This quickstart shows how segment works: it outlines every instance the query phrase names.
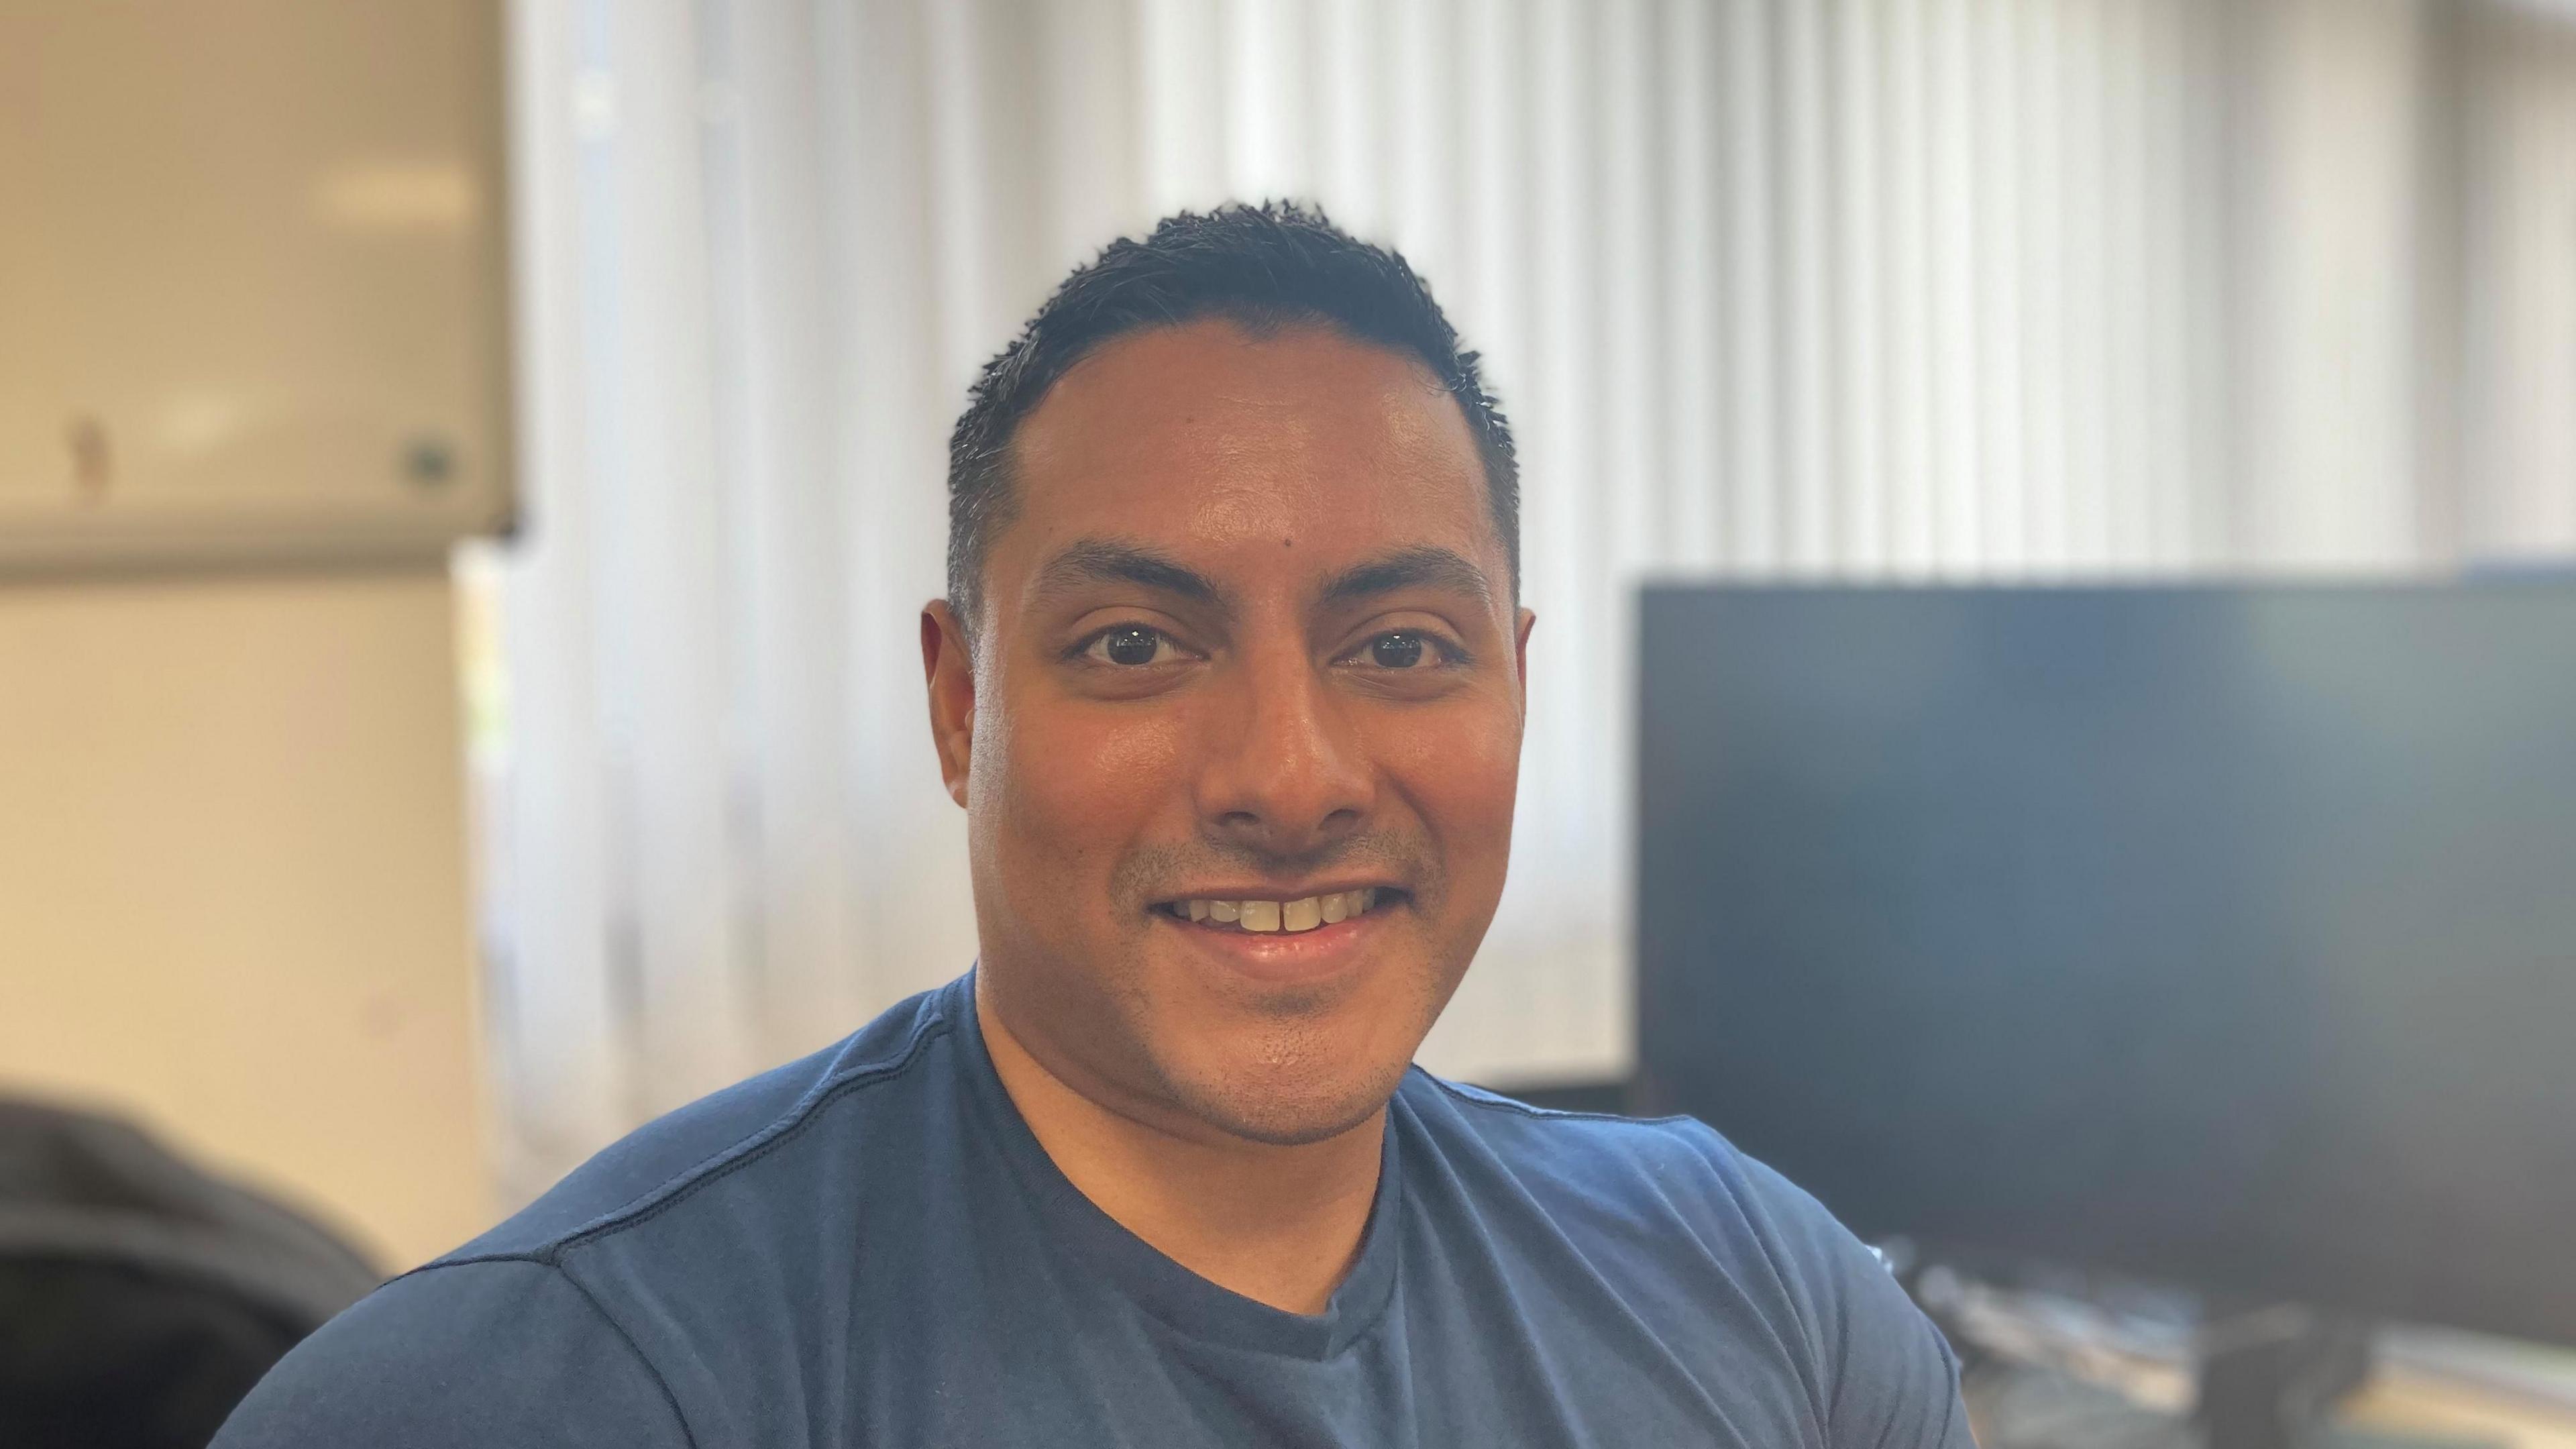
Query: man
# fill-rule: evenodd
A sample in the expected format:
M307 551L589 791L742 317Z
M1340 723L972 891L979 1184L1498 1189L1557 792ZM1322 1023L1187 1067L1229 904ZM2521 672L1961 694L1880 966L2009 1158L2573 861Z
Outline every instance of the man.
M1533 615L1517 606L1517 485L1508 428L1428 292L1401 260L1287 206L1176 216L1074 275L984 374L954 435L949 592L920 621L932 730L947 788L966 811L981 957L967 977L899 1006L836 1048L727 1090L634 1133L485 1238L381 1290L300 1348L236 1414L222 1445L1491 1445L1966 1446L1950 1353L1873 1255L1808 1198L1698 1125L1544 1113L1413 1070L1409 1059L1467 969L1504 885Z

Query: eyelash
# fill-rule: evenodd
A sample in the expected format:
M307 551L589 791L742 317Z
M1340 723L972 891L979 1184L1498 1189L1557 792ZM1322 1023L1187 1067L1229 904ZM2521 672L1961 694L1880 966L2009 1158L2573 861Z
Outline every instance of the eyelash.
M1382 630L1361 640L1357 646L1335 660L1336 664L1359 659L1382 640L1402 635L1419 640L1438 657L1433 669L1461 668L1474 662L1465 649L1442 635L1419 629ZM1187 653L1185 648L1166 631L1147 624L1129 622L1110 625L1090 632L1066 651L1066 660L1077 663L1088 662L1094 648L1113 635L1129 632L1150 634L1177 652ZM1430 672L1419 668L1406 669L1387 668L1388 673ZM1103 667L1130 669L1150 667L1143 665L1118 665L1111 662Z
M1462 667L1473 662L1464 649L1444 636L1422 629L1392 629L1379 631L1367 637L1342 659L1356 659L1371 652L1378 643L1391 637L1401 636L1416 639L1429 648L1438 659L1429 668L1385 669L1390 673L1426 673L1432 670Z
M1126 670L1152 667L1147 665L1120 665L1112 661L1096 661L1089 658L1093 650L1110 637L1124 633L1139 633L1151 636L1177 653L1186 654L1190 651L1165 630L1139 622L1129 621L1109 625L1093 631L1072 646L1064 655L1069 662L1094 665L1105 668Z

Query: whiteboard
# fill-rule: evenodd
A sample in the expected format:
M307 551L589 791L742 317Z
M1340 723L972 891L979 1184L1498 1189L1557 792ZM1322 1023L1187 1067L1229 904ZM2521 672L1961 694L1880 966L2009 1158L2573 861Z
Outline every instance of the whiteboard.
M0 572L105 566L436 556L457 538L508 526L511 498L501 0L9 0L0 6Z

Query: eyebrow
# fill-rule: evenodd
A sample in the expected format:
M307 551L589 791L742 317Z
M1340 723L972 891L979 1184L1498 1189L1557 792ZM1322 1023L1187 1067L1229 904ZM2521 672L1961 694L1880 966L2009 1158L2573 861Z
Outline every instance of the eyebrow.
M1409 588L1426 587L1462 594L1485 606L1492 602L1492 590L1483 572L1462 555L1444 547L1419 545L1356 566L1335 577L1323 590L1321 601L1328 605L1354 602Z
M1225 609L1227 604L1217 586L1204 576L1149 548L1109 540L1093 539L1077 542L1055 555L1039 572L1035 588L1042 594L1061 592L1096 583L1126 583L1174 595L1212 608Z
M1039 570L1035 590L1042 595L1070 591L1089 584L1124 583L1171 594L1216 610L1231 612L1231 604L1213 581L1163 554L1143 546L1104 539L1086 539L1066 547ZM1459 553L1441 546L1410 547L1354 566L1331 579L1321 592L1320 602L1328 606L1354 603L1417 586L1452 592L1489 606L1493 593L1483 571Z

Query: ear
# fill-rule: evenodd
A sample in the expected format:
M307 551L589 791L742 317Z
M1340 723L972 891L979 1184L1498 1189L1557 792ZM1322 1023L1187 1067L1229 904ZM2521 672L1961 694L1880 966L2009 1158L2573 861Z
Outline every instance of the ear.
M961 808L967 804L976 700L974 669L963 625L947 600L933 600L924 607L920 617L920 638L927 691L930 723L944 782L951 797Z
M1521 607L1516 622L1515 654L1517 686L1519 690L1522 716L1526 720L1528 681L1527 647L1536 619L1535 611Z

